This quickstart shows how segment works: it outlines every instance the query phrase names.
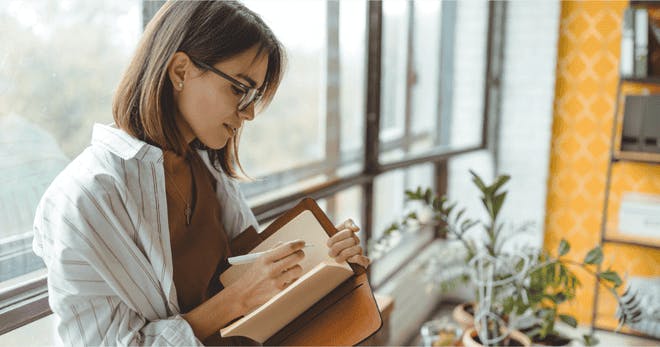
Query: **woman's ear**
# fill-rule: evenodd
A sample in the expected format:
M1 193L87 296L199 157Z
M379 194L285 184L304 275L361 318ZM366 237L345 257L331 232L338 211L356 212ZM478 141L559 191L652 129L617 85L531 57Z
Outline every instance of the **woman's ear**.
M190 68L191 62L188 56L184 52L178 51L173 56L170 61L167 69L169 77L175 90L180 92L183 88L185 83L185 79Z

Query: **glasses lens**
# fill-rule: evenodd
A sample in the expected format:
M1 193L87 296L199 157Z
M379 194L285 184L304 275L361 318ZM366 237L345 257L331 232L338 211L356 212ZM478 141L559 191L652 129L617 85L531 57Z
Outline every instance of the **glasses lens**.
M258 94L258 90L254 88L250 88L244 95L239 103L238 109L241 111L245 110L252 102L254 102Z

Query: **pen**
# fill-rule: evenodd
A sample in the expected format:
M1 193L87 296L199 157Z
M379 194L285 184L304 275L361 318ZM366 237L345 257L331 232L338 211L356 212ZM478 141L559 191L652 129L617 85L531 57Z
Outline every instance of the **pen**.
M234 265L238 265L247 264L255 261L260 257L268 252L269 251L264 251L266 252L260 252L233 257L229 257L228 260L229 264ZM314 247L314 244L307 244L302 248Z

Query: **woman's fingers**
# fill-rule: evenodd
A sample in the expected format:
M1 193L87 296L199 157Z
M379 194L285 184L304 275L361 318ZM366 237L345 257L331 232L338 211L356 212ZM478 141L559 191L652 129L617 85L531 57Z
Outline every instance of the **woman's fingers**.
M272 276L277 276L300 263L305 256L304 251L300 249L273 263Z
M328 247L332 248L334 244L343 240L348 239L355 239L353 231L349 229L343 229L328 239L327 244Z
M361 255L355 255L347 259L348 262L353 263L360 265L365 268L367 268L368 267L370 263L370 259L368 257Z
M281 290L288 285L292 283L302 276L303 268L299 265L295 265L284 272L276 279L277 283L280 287Z
M294 241L290 241L286 243L281 244L274 247L263 257L267 262L275 262L282 259L303 248L305 244L305 240L296 240Z
M339 263L345 261L351 257L357 255L361 255L362 253L362 247L358 245L357 245L350 247L343 250L335 257L335 260Z
M355 231L355 232L360 230L360 229L353 221L351 218L348 219L338 225L337 225L334 227L338 230L349 229Z
M331 246L329 250L329 254L331 257L335 257L340 254L343 250L353 246L357 244L359 244L354 238L350 237L341 240L335 243Z

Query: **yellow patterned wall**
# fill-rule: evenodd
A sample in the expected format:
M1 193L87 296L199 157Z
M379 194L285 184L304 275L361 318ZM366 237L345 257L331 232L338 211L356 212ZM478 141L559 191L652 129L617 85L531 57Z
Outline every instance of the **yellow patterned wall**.
M619 79L618 67L623 13L628 5L626 1L613 2L609 1L562 2L558 48L557 70L547 202L545 248L555 251L561 239L566 238L572 246L570 253L575 260L582 260L587 251L599 244L612 132ZM618 163L613 170L610 209L611 223L616 223L616 212L622 191L633 190L660 193L660 167L654 168L647 164L634 164ZM604 248L606 267L609 263L617 270L634 275L658 275L660 260L658 251L638 247L609 244ZM594 282L592 277L579 273L582 286L577 299L566 305L565 310L575 315L581 324L590 324L593 306ZM614 315L615 303L605 292L599 294L599 322L610 327L614 321L600 319Z

